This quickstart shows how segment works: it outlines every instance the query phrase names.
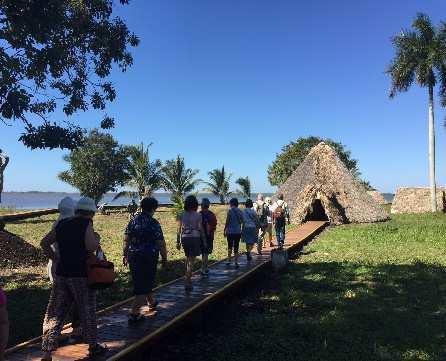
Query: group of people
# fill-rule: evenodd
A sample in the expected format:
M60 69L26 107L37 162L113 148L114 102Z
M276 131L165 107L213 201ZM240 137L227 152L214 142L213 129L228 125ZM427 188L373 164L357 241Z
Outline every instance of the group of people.
M265 242L269 241L269 246L273 248L273 228L275 229L277 244L279 248L283 247L285 240L285 232L286 224L290 222L289 211L287 203L283 199L283 195L279 195L278 199L274 204L268 196L265 200L263 195L259 194L256 203L249 199L245 200L245 208L242 210L238 208L239 203L237 198L232 198L229 203L230 207L227 214L224 230L224 234L227 239L228 247L228 266L233 255L234 266L238 269L239 245L241 240L246 246L246 257L249 262L252 258L252 250L255 244L257 244L257 251L260 256ZM264 238L268 236L267 240Z
M50 230L41 241L41 247L49 259L48 274L52 284L51 292L43 324L42 351L42 361L52 361L52 354L57 348L64 322L70 318L73 330L70 337L77 341L82 340L89 345L89 356L93 358L104 354L107 350L106 346L100 345L97 339L96 300L96 291L88 286L87 260L90 255L101 253L100 236L94 229L93 219L97 210L95 202L87 197L83 197L76 202L67 196L59 202L59 217ZM150 310L155 310L158 304L153 292L159 259L163 268L167 266L167 249L161 225L154 216L159 202L153 197L145 197L139 204L140 211L131 218L124 232L123 249L123 265L129 267L132 279L134 299L128 318L129 326L145 319L141 312L141 308L147 305ZM257 201L246 200L244 209L238 209L239 203L236 197L230 200L225 222L224 231L228 247L228 267L233 262L235 267L239 268L239 241L246 243L246 255L248 263L252 258L251 251L257 243L257 252L261 254L266 235L271 247L273 227L275 228L277 241L279 248L284 245L285 226L289 219L288 207L282 196L273 204L270 198L265 199L259 194ZM214 237L217 227L217 217L210 209L211 202L206 198L202 199L201 206L195 196L191 195L186 197L184 204L184 211L178 219L177 238L177 249L183 249L186 258L185 287L186 293L192 290L192 274L196 257L202 256L201 276L209 276L208 259L213 250ZM4 294L0 291L0 322L6 305Z

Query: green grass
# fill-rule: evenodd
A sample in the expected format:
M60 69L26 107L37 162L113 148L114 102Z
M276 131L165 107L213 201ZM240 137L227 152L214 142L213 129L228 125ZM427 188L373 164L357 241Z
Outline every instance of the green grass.
M211 334L200 334L190 342L180 344L178 353L185 360L281 360L357 360L361 361L392 360L445 360L446 290L446 216L441 214L431 215L396 215L389 222L370 225L348 225L330 228L304 249L300 257L292 261L285 273L269 277L269 285L264 287L262 281L256 281L253 286L259 286L260 292L240 302L237 309L224 317ZM244 307L252 302L254 306Z
M3 284L8 297L8 308L11 326L10 346L40 334L51 285L46 275L46 263L35 266L28 266L25 259L23 265L15 268L0 269L0 280ZM98 310L131 296L131 287L128 269L121 265L123 232L128 221L128 215L116 212L109 215L97 215L94 220L95 228L101 235L101 244L109 260L114 261L118 275L118 279L115 286L98 294ZM176 223L174 217L168 208L161 208L157 213L156 217L160 220L167 243L169 263L168 270L159 270L157 277L157 284L164 283L184 275L184 254L176 249ZM37 248L41 239L50 229L58 215L50 215L8 224L5 228ZM223 229L226 207L218 206L213 208L217 215L219 223L214 244L214 252L210 258L211 262L224 258L227 254L226 243L223 237ZM198 261L196 266L200 267Z

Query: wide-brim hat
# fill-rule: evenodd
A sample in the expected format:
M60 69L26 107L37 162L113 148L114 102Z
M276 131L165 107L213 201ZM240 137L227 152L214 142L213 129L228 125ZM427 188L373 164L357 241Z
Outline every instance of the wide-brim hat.
M88 197L81 197L78 201L76 205L76 210L81 210L93 212L95 213L97 211L97 207L93 199L92 199Z

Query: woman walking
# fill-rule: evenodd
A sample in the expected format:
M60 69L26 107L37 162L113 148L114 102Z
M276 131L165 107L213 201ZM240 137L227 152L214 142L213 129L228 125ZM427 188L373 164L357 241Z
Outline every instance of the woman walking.
M234 264L237 269L239 266L238 261L239 249L239 245L241 237L243 221L243 216L242 212L238 207L239 203L237 198L232 198L229 203L230 207L227 213L224 231L224 235L227 239L228 249L228 258L227 265L230 265L230 258L234 252Z
M60 222L66 219L73 217L76 205L74 200L70 197L64 197L58 204L59 215L57 219L53 224L52 229L54 230ZM73 301L70 312L71 324L72 331L70 335L71 340L75 341L79 341L82 337L82 332L80 323L79 312L77 309L76 305ZM54 284L56 277L57 261L49 259L47 266L48 277L49 277L51 283ZM57 258L59 258L59 252L57 242L51 245L52 250L55 252Z
M106 348L97 343L96 302L96 292L88 287L87 274L87 253L96 251L99 245L98 239L94 234L93 224L92 220L96 211L96 204L91 198L83 197L76 204L74 217L60 221L55 228L46 235L41 242L41 246L47 256L57 263L56 276L51 293L44 321L42 341L43 361L52 361L52 353L56 348L63 324L70 307L74 301L79 313L84 341L89 345L89 357L95 357L106 353ZM55 253L52 247L57 242L59 254Z
M253 203L251 199L247 199L245 203L245 209L243 209L243 219L242 240L246 245L246 250L247 260L250 261L252 260L251 252L253 247L255 243L259 242L259 236L260 222L256 212L253 208Z
M123 262L124 266L129 265L133 284L133 293L135 296L128 320L129 324L133 324L144 319L144 316L140 314L140 310L143 305L148 304L150 310L155 310L158 303L153 296L159 254L161 253L163 267L167 266L167 255L166 246L161 226L157 220L153 217L158 205L158 201L154 198L151 197L142 199L140 206L142 211L131 219L125 231L125 235L123 247Z
M196 257L201 255L201 247L206 248L207 246L202 224L202 218L201 214L197 212L199 204L197 198L192 195L186 197L184 204L184 213L179 218L177 234L177 247L180 251L182 245L186 258L185 289L188 292L193 289L191 280L194 262Z

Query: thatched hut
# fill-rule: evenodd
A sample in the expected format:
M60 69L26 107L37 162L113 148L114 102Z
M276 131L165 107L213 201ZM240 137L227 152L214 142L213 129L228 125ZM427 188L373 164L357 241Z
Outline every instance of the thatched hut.
M338 157L334 149L323 142L313 148L305 159L287 180L279 189L279 193L283 194L289 206L293 223L299 223L309 220L326 220L333 224L374 222L388 220L388 214L367 192L363 185L353 176Z
M391 214L406 213L425 213L431 211L430 194L430 189L421 187L402 187L397 189L391 208ZM437 198L437 207L438 211L446 212L446 189L442 188L437 188L436 196Z
M384 197L379 191L373 190L371 191L367 191L367 192L375 201L377 203L381 205L384 205L388 203Z

